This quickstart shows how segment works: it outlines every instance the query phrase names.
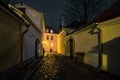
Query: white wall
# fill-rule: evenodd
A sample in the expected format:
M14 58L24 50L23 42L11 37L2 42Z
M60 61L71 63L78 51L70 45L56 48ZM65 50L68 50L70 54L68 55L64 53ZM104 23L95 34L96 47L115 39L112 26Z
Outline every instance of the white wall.
M98 67L98 50L96 49L99 49L95 46L98 46L98 40L97 36L98 38L97 34L91 34L88 32L92 29L89 27L88 28L84 28L79 30L75 32L70 35L69 35L65 38L70 39L72 37L74 39L75 43L74 46L75 44L75 52L85 52L85 57L84 62L92 65L96 67Z
M35 30L33 29L35 28L29 27L29 31L25 33L23 39L24 39L23 42L23 61L27 60L31 58L35 57L35 48L36 40L39 39L39 35L40 36L38 32Z
M43 20L42 20L44 17L43 18L44 14L43 13L31 7L26 5L27 4L22 3L24 4L22 6L20 3L16 5L16 7L20 7L25 8L25 13L34 23L41 32L43 32L43 28L44 24L43 25Z
M120 43L120 17L113 19L103 22L98 25L101 29L102 31L102 36L103 50L103 69L111 73L118 75L120 75L120 61L119 63L120 57L120 45L119 47Z

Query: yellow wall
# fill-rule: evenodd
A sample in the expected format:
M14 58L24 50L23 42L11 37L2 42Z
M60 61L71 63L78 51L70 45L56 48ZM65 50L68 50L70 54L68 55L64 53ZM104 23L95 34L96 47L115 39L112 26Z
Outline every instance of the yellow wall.
M65 30L63 30L59 33L58 38L58 44L57 48L59 49L57 49L59 54L64 54L65 50L65 34L66 36Z
M92 34L88 33L91 31L91 25L87 27L79 30L76 32L66 37L68 40L71 36L74 40L75 42L75 52L85 52L85 58L84 62L92 65L96 67L98 66L98 49L97 51L98 41L97 34Z
M120 57L120 45L119 47L120 41L120 17L113 19L99 23L97 27L101 29L102 30L101 34L101 38L103 50L102 60L103 60L102 68L107 71L113 74L120 75L120 61L119 63ZM65 55L64 51L65 53L65 47L67 47L68 49L69 44L67 44L67 42L70 38L74 39L75 43L75 52L85 52L85 57L84 62L92 65L96 67L98 66L98 34L90 34L90 31L92 27L92 25L90 25L73 33L67 36L65 36L65 31L63 30L60 32L58 42L58 52L60 53L64 53Z
M57 43L58 39L57 41L58 34L52 33L44 33L43 44L44 50L46 51L50 51L51 48L54 52L57 52L57 47L58 41ZM49 40L47 40L47 36L49 36ZM51 40L51 36L53 36L53 40Z
M98 26L100 27L102 31L102 35L103 49L103 69L108 71L109 72L113 73L114 74L120 75L120 64L119 60L120 56L120 45L119 47L120 41L120 17L110 20L100 23L99 24Z
M21 51L19 50L21 50L20 45L20 37L21 25L19 24L21 24L16 18L15 20L15 16L10 15L9 11L8 13L4 11L4 10L0 8L0 20L1 18L0 25L0 72L12 67L20 63L20 55Z

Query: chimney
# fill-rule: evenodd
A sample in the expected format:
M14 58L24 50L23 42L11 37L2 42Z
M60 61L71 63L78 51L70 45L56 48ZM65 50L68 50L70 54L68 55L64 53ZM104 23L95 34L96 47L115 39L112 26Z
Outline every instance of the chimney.
M64 28L65 24L65 15L62 15L62 22L61 20L62 30Z
M22 0L18 0L20 1L20 5L24 5L23 4Z

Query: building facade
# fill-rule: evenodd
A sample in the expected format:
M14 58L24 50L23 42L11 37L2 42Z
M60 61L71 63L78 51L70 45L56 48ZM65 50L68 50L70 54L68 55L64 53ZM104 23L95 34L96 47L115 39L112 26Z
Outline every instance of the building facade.
M66 48L63 50L62 48L61 52L68 55L68 56L73 55L74 57L74 53L79 52L83 52L85 53L84 62L93 66L99 69L101 69L116 75L119 75L120 77L120 67L119 60L120 54L120 49L119 45L120 41L119 36L120 38L120 10L119 12L120 5L120 1L118 0L116 3L102 13L98 17L93 23L91 23L88 25L76 30L71 33L67 35L65 33L66 33L65 29L64 31L62 30L60 34L61 35L63 33L66 35L59 36L60 39L63 39L64 42L60 43L63 44L59 47L64 48L62 47ZM117 13L114 13L115 12ZM107 14L108 13L110 14Z
M41 17L40 18L38 22L42 23L39 26L34 23L25 13L21 11L13 5L10 4L6 5L0 1L0 19L2 19L2 21L0 23L0 42L1 47L0 52L0 64L1 62L0 69L0 79L8 74L10 74L14 73L14 71L26 64L30 62L35 60L40 57L43 56L43 52L42 41L43 33L42 33L44 30L44 16L40 14Z
M20 4L16 4L15 6L26 15L27 19L29 19L30 23L31 23L27 32L24 33L23 38L23 53L24 53L23 57L23 61L26 61L31 58L31 60L33 59L44 55L43 50L42 42L43 40L44 24L45 26L44 21L44 14L41 12L23 3L18 3ZM23 32L25 31L25 27L22 28Z
M58 35L59 34L55 33L55 29L50 27L46 27L45 30L43 41L44 51L46 52L50 52L57 53L58 37Z
M0 20L1 18L0 25L0 48L1 46L0 51L0 73L2 74L1 72L6 70L14 66L18 66L18 64L20 64L21 47L21 39L20 34L21 36L20 32L21 34L21 26L25 24L20 20L21 19L16 16L18 15L12 14L14 13L10 11L10 9L5 5L1 3L3 2L0 2Z

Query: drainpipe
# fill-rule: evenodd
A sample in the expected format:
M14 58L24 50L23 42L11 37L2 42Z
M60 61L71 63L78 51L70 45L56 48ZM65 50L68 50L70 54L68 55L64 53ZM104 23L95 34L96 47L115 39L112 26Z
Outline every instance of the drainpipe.
M102 70L102 47L101 34L102 30L100 28L96 28L98 31L98 45L99 49L98 54L98 67L96 67L100 70Z
M92 33L90 34L97 34L98 36L98 49L99 47L98 52L98 65L97 69L102 70L102 40L101 42L102 38L102 35L101 37L102 30L96 26L98 26L98 24L96 22L92 30L91 31ZM96 30L98 31L95 31Z
M26 27L26 29L25 30L21 32L21 49L20 62L21 66L23 66L23 60L22 62L23 54L23 45L24 35L27 31L28 33L29 27L31 25L27 24Z

